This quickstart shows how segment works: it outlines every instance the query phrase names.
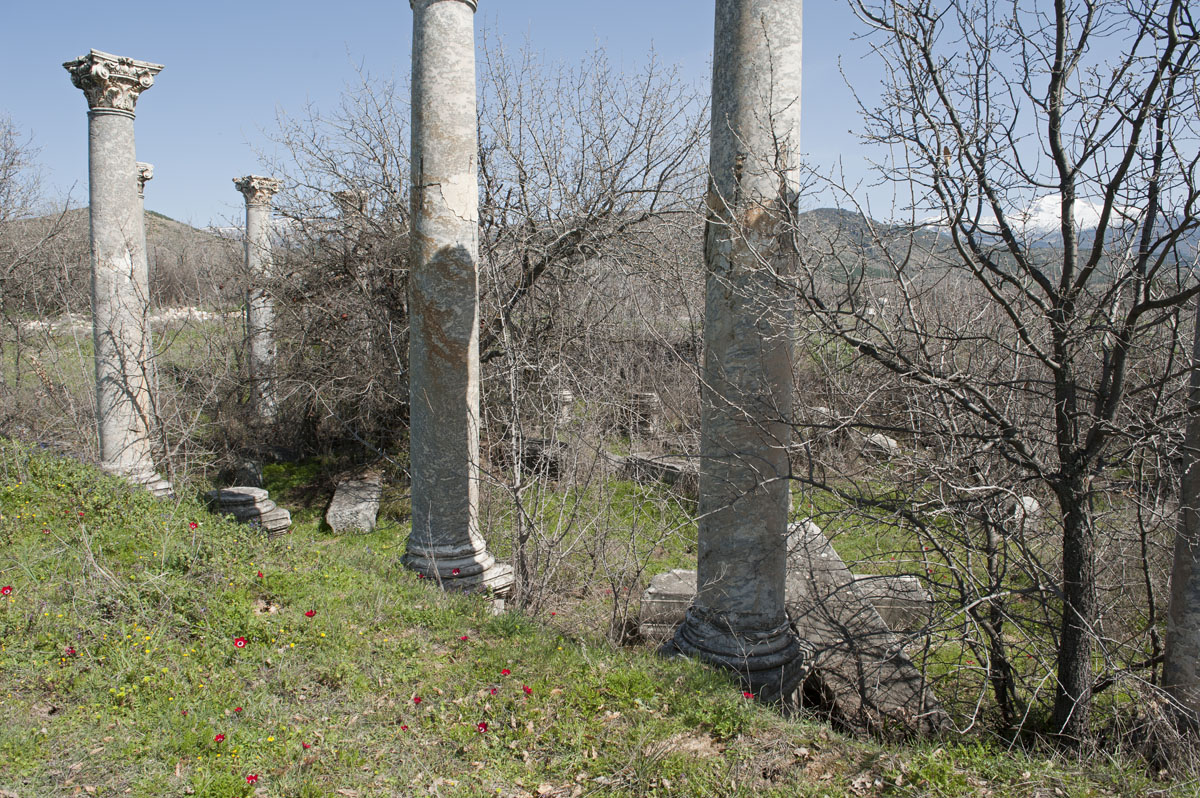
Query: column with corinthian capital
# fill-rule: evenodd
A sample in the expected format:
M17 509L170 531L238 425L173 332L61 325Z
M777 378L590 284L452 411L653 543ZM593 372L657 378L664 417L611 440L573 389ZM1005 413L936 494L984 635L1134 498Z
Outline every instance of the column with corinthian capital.
M405 557L406 565L449 589L507 592L512 584L511 568L496 563L480 533L478 515L480 426L478 261L478 191L474 0L409 0L414 13L412 79L410 338L410 454L412 489L412 527Z
M269 421L276 416L278 408L275 382L277 353L274 335L274 308L270 293L270 281L272 277L272 246L271 201L280 188L280 182L273 178L250 175L234 180L235 187L243 194L246 202L245 263L247 286L246 321L247 337L246 342L248 367L251 386L251 403L256 417L262 421Z
M161 496L170 495L172 487L154 471L148 416L146 364L149 359L147 327L149 303L144 221L138 196L138 174L134 136L135 105L140 94L151 86L163 66L92 50L87 54L64 64L75 86L84 92L89 108L89 201L91 240L93 322L97 412L101 467Z

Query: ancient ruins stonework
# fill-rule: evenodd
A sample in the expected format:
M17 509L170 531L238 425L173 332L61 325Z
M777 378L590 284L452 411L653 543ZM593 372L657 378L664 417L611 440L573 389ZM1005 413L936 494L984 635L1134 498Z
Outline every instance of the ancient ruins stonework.
M147 419L148 427L153 435L156 416L153 400L157 389L156 361L154 357L152 326L152 319L149 315L149 302L146 306L147 315L143 317L142 329L143 337L140 350L145 355L142 365L143 383L138 395L139 412ZM139 292L148 297L150 295L148 262L149 254L146 229L148 225L145 214L145 186L154 176L153 164L142 162L136 162L137 176L139 215L143 223L143 258L137 265L135 279Z
M819 527L808 521L792 525L788 540L786 592L786 606L789 623L808 648L803 684L797 695L802 704L813 706L850 731L884 734L933 734L944 730L947 719L922 676L905 652L905 639L893 631L925 623L930 609L929 598L914 576L852 575ZM648 640L663 639L679 626L696 594L697 572L678 569L654 576L642 599L639 633ZM902 587L899 603L884 587Z
M92 50L87 54L64 64L74 85L85 93L89 109L89 202L91 238L93 329L95 355L97 418L101 467L161 496L171 494L171 487L154 469L150 436L148 384L147 376L152 358L148 326L149 296L145 233L134 138L134 109L139 95L151 86L163 66Z
M382 496L382 476L377 470L340 481L325 514L325 521L333 532L339 534L353 532L369 532L375 529Z
M803 677L803 655L785 613L785 541L789 500L787 453L792 406L791 338L794 312L787 276L793 259L783 225L793 213L798 190L802 27L802 0L716 0L710 169L705 247L706 270L705 361L703 372L697 597L673 639L673 649L732 670L761 698L772 701L793 692Z
M410 297L410 448L412 491L412 525L405 565L451 589L506 591L512 583L511 568L496 564L481 536L478 523L479 441L478 173L474 19L477 4L472 0L411 0L414 15L412 85L412 211Z
M275 381L277 352L274 336L274 309L269 290L272 273L272 247L271 204L273 196L280 190L280 181L267 177L251 175L233 180L236 189L243 194L246 202L245 266L248 283L246 310L246 336L247 360L251 390L251 402L256 418L268 422L276 416L278 409Z
M274 538L286 534L290 528L291 522L290 512L284 508L279 507L269 497L268 490L249 486L236 486L207 492L206 497L213 512L233 517L237 522L256 526L261 529L268 538Z

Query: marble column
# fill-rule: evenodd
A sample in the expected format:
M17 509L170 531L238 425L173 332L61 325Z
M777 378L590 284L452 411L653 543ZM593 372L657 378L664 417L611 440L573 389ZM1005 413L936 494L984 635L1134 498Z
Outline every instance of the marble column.
M234 179L235 186L244 196L246 204L245 247L245 266L247 285L246 320L246 342L252 411L257 419L265 422L274 419L278 410L276 387L276 364L277 352L274 335L274 308L270 293L270 282L273 277L271 207L272 198L280 188L280 181L269 177L250 175Z
M474 0L409 0L414 13L412 83L412 216L410 280L410 454L412 489L412 528L405 557L406 565L449 589L507 591L512 583L511 568L496 563L480 534L478 514L479 466L479 417L478 188Z
M151 87L162 66L93 50L63 65L75 86L84 92L89 106L89 194L94 348L98 429L101 467L161 496L171 494L171 487L154 469L145 397L146 381L148 297L144 221L138 196L138 178L134 134L135 103L142 92Z
M762 700L776 700L794 691L803 675L803 650L790 628L785 609L786 541L789 508L788 455L792 409L792 332L794 325L794 289L788 278L794 259L786 227L796 208L800 123L802 0L716 0L710 164L705 247L706 275L705 362L703 367L697 597L672 642L673 649L731 670Z

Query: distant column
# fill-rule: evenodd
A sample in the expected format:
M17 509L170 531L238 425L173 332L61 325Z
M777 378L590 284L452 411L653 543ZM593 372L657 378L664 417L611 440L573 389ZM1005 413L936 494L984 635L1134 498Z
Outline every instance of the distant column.
M138 197L138 178L134 134L135 104L140 94L151 86L163 66L92 50L87 54L64 64L75 86L84 92L89 106L89 198L92 268L92 291L98 433L102 467L160 495L170 495L172 487L155 472L144 396L148 303L144 222Z
M785 612L786 538L789 507L788 458L792 397L793 288L787 279L793 259L784 224L793 211L798 189L797 167L800 121L802 0L716 0L710 165L705 251L706 269L705 354L702 415L697 597L673 641L676 649L736 672L754 693L767 701L784 697L796 688L802 675L802 652Z
M139 393L138 408L146 419L148 428L153 436L155 429L156 414L154 404L157 388L156 364L154 354L152 328L149 317L150 305L150 293L148 259L149 255L147 230L148 226L145 215L145 186L154 176L153 164L142 162L136 162L139 210L139 218L142 223L142 258L135 270L135 282L140 296L145 298L144 306L146 311L142 326L143 336L139 359L143 380L143 389Z
M269 290L272 276L272 252L271 201L280 188L280 181L267 177L250 175L234 180L235 187L243 194L246 202L245 265L247 280L246 326L247 332L247 359L251 389L251 403L255 416L262 421L272 420L277 415L278 405L275 382L277 353L274 335L274 309Z
M507 591L512 582L511 568L496 563L480 534L478 521L479 415L478 199L474 0L409 0L414 12L412 84L412 213L410 293L410 453L412 488L412 526L405 562L411 568L451 589Z

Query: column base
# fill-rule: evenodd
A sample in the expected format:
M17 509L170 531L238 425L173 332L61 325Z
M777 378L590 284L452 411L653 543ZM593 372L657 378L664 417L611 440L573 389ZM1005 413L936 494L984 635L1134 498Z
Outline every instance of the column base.
M485 550L481 552L458 557L434 556L419 552L408 551L402 559L403 564L422 578L435 580L443 590L473 593L485 593L494 599L502 601L510 594L514 579L512 566L496 562L493 556Z
M145 469L132 468L128 470L101 466L105 472L123 478L133 486L146 489L157 499L174 499L175 495L171 484L151 468Z
M705 613L693 606L688 610L684 621L677 629L673 638L660 648L660 654L669 657L682 656L695 658L734 673L742 684L760 700L770 703L779 702L789 697L798 689L808 673L810 660L788 623L767 632L742 633L714 619L715 614Z

